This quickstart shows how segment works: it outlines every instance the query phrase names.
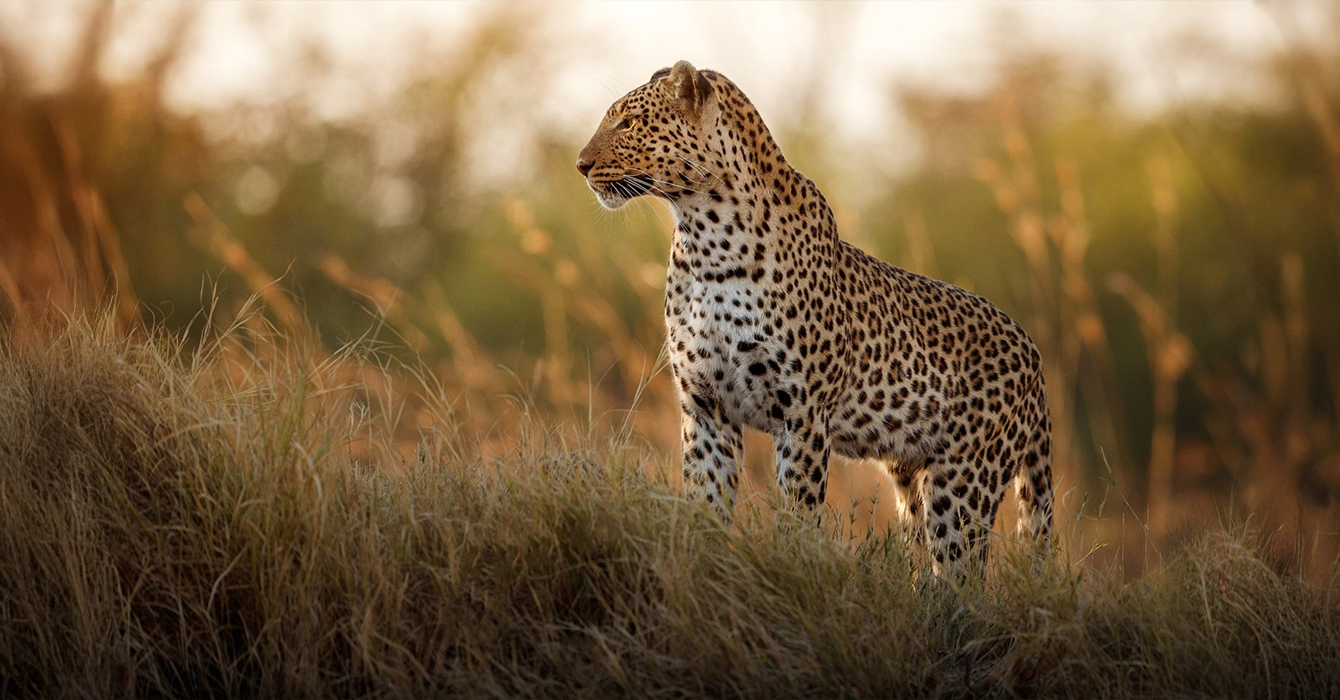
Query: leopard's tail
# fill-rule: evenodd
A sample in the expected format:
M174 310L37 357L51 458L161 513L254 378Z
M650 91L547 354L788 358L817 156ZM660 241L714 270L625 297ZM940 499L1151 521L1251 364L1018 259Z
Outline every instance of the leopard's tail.
M1051 466L1051 425L1042 373L1038 370L1026 395L1021 418L1026 431L1026 441L1014 480L1019 513L1016 531L1020 538L1037 540L1043 546L1050 546L1053 517L1053 501L1054 491Z

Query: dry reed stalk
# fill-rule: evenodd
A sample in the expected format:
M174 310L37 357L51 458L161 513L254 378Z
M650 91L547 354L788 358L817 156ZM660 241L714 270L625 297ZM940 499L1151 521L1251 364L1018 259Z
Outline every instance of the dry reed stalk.
M69 181L70 197L80 218L85 246L85 263L90 287L95 290L108 288L103 279L106 270L111 276L110 291L104 293L114 299L118 309L118 323L128 328L137 326L140 320L138 300L131 283L129 269L121 249L120 240L100 195L87 178L87 170L78 139L67 119L53 119L52 127L63 158Z
M644 274L648 262L635 259L623 248L598 245L590 224L576 228L570 238L577 247L580 264L555 252L552 234L537 225L525 203L512 200L507 208L508 218L519 239L523 250L552 267L554 274L546 276L527 263L498 258L494 263L509 272L513 279L533 289L540 298L546 315L546 334L558 321L559 313L595 331L607 346L625 389L644 386L664 342L662 321L663 292L660 286L647 284ZM626 290L633 290L640 302L633 332L611 300L625 296ZM646 390L659 399L667 399L668 383L653 379ZM562 302L549 297L561 294ZM548 282L547 277L556 280L557 285ZM653 265L663 266L663 260Z
M192 230L191 241L198 247L214 256L241 277L254 294L258 295L275 315L283 330L291 336L303 337L310 336L311 328L304 315L282 289L277 279L265 271L263 267L252 258L243 245L234 238L227 228L198 193L192 193L184 200L184 206L196 223L196 228Z
M1176 391L1179 381L1191 366L1195 351L1190 343L1175 327L1166 311L1156 298L1145 291L1128 275L1116 273L1109 278L1109 289L1123 298L1137 314L1146 341L1154 392L1153 408L1155 417L1148 474L1148 485L1146 499L1150 537L1156 547L1163 546L1170 531L1176 444Z
M12 182L17 200L12 203L7 218L21 223L6 233L7 237L0 244L0 253L10 264L10 272L21 295L17 301L27 307L26 315L33 320L44 318L53 310L72 311L83 304L77 303L87 287L80 283L79 258L62 224L59 212L56 176L45 167L39 148L43 134L38 129L36 116L15 115L8 117L15 122L0 130L0 152L14 178Z
M458 382L476 405L491 406L497 402L493 398L505 391L504 381L475 340L462 326L439 283L429 283L426 287L426 299L421 299L384 279L358 274L341 257L327 253L320 261L320 270L335 284L373 301L398 333L409 342L415 353L423 353L430 344L419 323L425 318L427 326L434 327L446 342L452 354L445 366L453 380Z
M89 183L86 164L69 121L57 106L18 110L0 117L0 174L12 177L0 193L9 227L0 241L0 291L10 303L13 326L34 329L56 323L55 315L89 312L111 302L118 309L117 322L123 332L133 332L139 325L138 307L116 233L96 190Z
M553 401L560 406L572 407L581 399L573 379L574 364L569 338L568 302L562 286L554 280L555 275L548 273L530 261L493 255L492 264L507 275L516 285L533 290L540 304L545 338L545 353L537 369L542 370L547 383L546 389Z
M453 363L458 375L462 377L468 387L485 388L492 385L491 378L495 375L494 366L489 360L487 354L465 327L448 301L445 292L440 283L430 280L424 289L426 307L435 328L447 342L453 352Z
M319 258L318 267L332 282L372 302L376 307L377 315L382 316L392 325L412 351L422 354L428 347L428 340L421 330L410 321L404 307L405 291L385 280L372 278L355 273L342 258L328 253Z
M1062 273L1059 318L1064 350L1062 354L1068 364L1062 368L1062 374L1075 377L1076 388L1087 405L1105 410L1085 410L1091 432L1103 453L1123 463L1129 463L1128 433L1124 409L1115 391L1120 381L1105 325L1094 288L1086 267L1090 238L1081 179L1078 167L1071 158L1057 157L1055 167L1061 210L1060 215L1051 217L1048 232L1058 252L1058 263ZM1081 364L1086 355L1095 371L1084 371Z
M1300 68L1295 80L1307 111L1313 122L1325 150L1329 176L1331 184L1335 191L1328 200L1330 207L1337 245L1337 255L1340 255L1340 120L1332 109L1316 77Z
M568 326L573 320L596 332L612 356L613 363L625 388L640 387L647 378L647 372L656 366L656 357L648 353L629 331L621 316L608 300L584 287L582 271L570 260L561 257L552 262L556 272L551 274L530 260L496 255L490 257L493 265L520 286L531 289L541 303L546 337L546 376L553 384L551 390L560 403L574 406L580 401L572 371L574 367L570 345ZM652 388L652 394L663 395L663 388ZM659 330L659 324L644 322Z

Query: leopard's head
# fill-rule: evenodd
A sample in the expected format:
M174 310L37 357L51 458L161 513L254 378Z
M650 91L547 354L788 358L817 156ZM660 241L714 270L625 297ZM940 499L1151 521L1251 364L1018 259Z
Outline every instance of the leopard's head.
M696 70L688 61L680 61L672 67L656 71L647 83L633 90L612 104L593 136L580 153L576 165L603 206L609 209L618 209L635 196L650 194L673 200L701 190L706 171L703 164L706 159L705 139L719 111L716 92L707 72Z

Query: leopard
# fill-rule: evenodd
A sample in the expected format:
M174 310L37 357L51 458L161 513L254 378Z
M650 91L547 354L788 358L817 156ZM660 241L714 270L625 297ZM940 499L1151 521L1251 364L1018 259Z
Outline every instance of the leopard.
M680 61L613 102L578 157L576 167L604 209L617 210L638 196L666 199L675 219L663 298L667 351L679 407L684 488L730 524L740 482L743 428L761 431L773 437L776 480L784 504L803 512L822 512L832 455L875 461L892 483L899 516L929 555L935 576L986 561L987 539L1008 486L1013 483L1019 514L1015 535L1034 544L1050 542L1053 514L1051 428L1040 351L1021 326L989 301L960 287L887 264L839 237L834 212L815 183L791 166L748 96L723 74Z

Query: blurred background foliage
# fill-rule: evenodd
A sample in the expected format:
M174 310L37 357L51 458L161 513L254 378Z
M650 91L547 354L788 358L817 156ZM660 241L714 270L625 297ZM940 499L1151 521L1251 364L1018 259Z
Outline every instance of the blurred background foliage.
M127 333L150 321L201 339L258 295L270 320L283 331L316 337L330 348L360 337L432 372L492 453L504 454L518 437L506 425L519 410L591 433L630 423L673 462L678 411L660 362L662 291L671 214L659 204L638 203L614 215L600 210L571 166L584 136L554 125L538 107L563 98L553 55L583 50L550 29L563 18L544 5L483 5L449 51L410 45L412 71L388 90L354 86L321 44L294 46L287 69L303 87L261 102L182 112L165 102L165 88L206 26L192 4L166 14L150 56L135 73L110 79L102 67L121 18L111 2L89 5L66 69L54 85L37 77L38 45L6 31L0 44L0 312L13 332L42 327L67 314L115 303ZM1125 543L1091 555L1138 570L1190 530L1247 518L1278 534L1282 554L1309 570L1335 560L1340 516L1340 74L1339 43L1291 41L1248 67L1269 93L1256 100L1186 100L1156 111L1130 109L1115 97L1112 68L1034 47L1019 37L996 48L994 78L971 92L905 82L888 85L887 98L921 147L907 167L876 167L834 146L816 85L836 79L820 61L797 78L790 112L766 116L791 160L826 189L848 239L903 267L952 281L984 295L1020 320L1043 348L1057 432L1058 464L1074 557L1104 543ZM839 465L830 501L870 500L880 480L869 465ZM769 451L754 437L746 479L755 490L770 485ZM1190 36L1186 51L1229 52L1206 37ZM1324 35L1340 40L1340 11L1329 11ZM889 516L880 505L864 520L881 525ZM1275 15L1287 40L1290 19Z

